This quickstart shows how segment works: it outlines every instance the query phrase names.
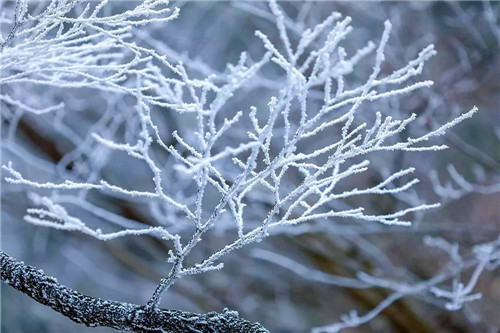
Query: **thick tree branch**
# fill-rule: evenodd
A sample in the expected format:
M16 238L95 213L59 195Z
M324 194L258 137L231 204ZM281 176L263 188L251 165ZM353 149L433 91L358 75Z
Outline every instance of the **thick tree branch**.
M225 311L221 313L212 312L205 314L199 314L175 310L158 309L154 311L147 311L145 306L99 299L84 295L58 283L55 278L45 275L42 271L18 261L0 250L1 262L1 279L19 291L39 302L51 308L74 321L91 327L104 326L126 331L147 332L189 333L194 332L250 332L261 333L269 332L258 323L253 323L240 318L234 311Z

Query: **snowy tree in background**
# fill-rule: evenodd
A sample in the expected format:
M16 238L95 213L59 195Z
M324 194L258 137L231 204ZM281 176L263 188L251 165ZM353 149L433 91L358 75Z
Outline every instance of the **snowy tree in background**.
M154 290L136 289L143 306L85 296L2 252L2 281L80 324L143 332L267 332L263 325L242 319L236 311L216 309L206 314L160 308L160 303L182 281L222 272L226 259L251 246L250 258L270 263L313 282L355 289L382 288L389 293L364 315L345 307L347 314L316 326L312 332L333 332L367 323L398 300L412 295L453 312L482 297L474 290L481 274L500 265L500 241L498 229L491 240L475 245L466 256L455 242L429 235L424 238L425 246L437 248L449 257L449 263L430 278L423 279L397 272L380 243L373 243L364 235L391 228L404 232L415 232L429 212L440 207L439 200L457 199L470 193L494 194L500 191L499 183L476 184L467 180L450 164L447 169L454 185L442 184L438 172L429 173L436 196L430 201L420 195L416 167L395 163L406 153L421 159L446 149L441 137L477 112L476 106L456 111L446 121L428 126L418 114L394 110L407 99L432 90L433 81L421 79L424 68L436 53L434 44L419 48L404 65L386 64L392 24L385 20L378 40L367 41L362 32L355 34L356 19L334 11L320 19L307 1L291 17L277 2L218 4L228 8L234 6L269 23L249 37L252 47L245 52L223 59L222 70L182 51L182 45L193 44L189 31L171 27L175 21L183 21L183 3L175 4L160 0L130 2L54 0L50 2L2 2L1 70L3 197L23 188L30 205L23 219L30 224L75 233L109 243L136 237L139 243L152 242L161 248L163 275ZM373 270L355 266L355 275L325 273L259 244L263 239L309 233L328 236L340 232L331 226L339 226L378 266ZM499 34L494 11L489 3L484 9L492 32ZM481 156L477 158L497 169L498 162ZM230 50L232 37L219 37ZM386 212L379 207L389 199L392 203ZM77 261L78 254L70 251L69 259ZM445 107L434 95L435 106ZM175 40L170 46L163 38Z

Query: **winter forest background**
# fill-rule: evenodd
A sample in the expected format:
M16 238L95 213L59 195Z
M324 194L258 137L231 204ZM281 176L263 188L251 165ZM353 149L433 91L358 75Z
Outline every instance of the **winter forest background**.
M500 143L500 2L283 2L173 1L169 3L110 1L93 17L92 12L100 2L93 2L83 17L87 2L63 0L51 2L29 1L25 14L37 15L54 6L43 27L29 31L32 21L15 28L15 15L22 16L24 1L0 1L2 63L0 80L2 169L1 250L57 278L59 282L90 296L146 305L159 282L179 260L176 234L183 245L215 215L186 260L178 279L163 295L160 307L203 313L229 308L247 320L259 322L271 332L376 332L498 332L500 328ZM86 328L2 284L2 332L113 332L108 328ZM291 146L298 129L324 107L341 104L302 134L303 140L281 158L279 152ZM392 148L371 151L361 144L372 128L371 135ZM275 204L305 183L304 190L314 189L309 195L279 205ZM234 245L221 260L204 265L205 259L239 239L244 246ZM414 151L407 138L416 138L419 147L436 146L430 150ZM311 176L332 160L332 164L318 179ZM228 195L234 195L221 210L214 208ZM277 167L261 179L257 174L269 167ZM306 44L301 57L292 53ZM157 178L148 156L162 175ZM112 233L128 229L124 238ZM309 215L316 202L326 201ZM115 17L107 22L96 17ZM160 183L166 196L158 194ZM128 10L135 15L120 15Z

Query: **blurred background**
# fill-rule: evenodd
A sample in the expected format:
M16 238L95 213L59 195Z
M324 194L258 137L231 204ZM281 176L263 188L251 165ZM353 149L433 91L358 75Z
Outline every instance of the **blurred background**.
M329 275L353 277L360 271L411 283L431 278L451 261L441 249L426 245L426 236L438 237L459 245L459 252L465 259L473 256L473 246L496 240L500 235L500 2L436 2L432 1L384 2L298 2L278 2L287 15L292 43L297 41L301 31L322 21L334 10L352 18L353 32L343 43L348 54L381 37L385 20L389 19L393 25L382 73L390 73L415 58L420 50L432 43L439 53L426 64L421 79L434 81L434 87L363 106L400 119L416 112L418 119L404 134L415 137L477 106L480 111L473 117L454 128L439 140L450 147L447 151L422 153L400 152L372 156L377 169L350 181L352 186L375 185L386 175L412 165L421 181L415 193L405 197L378 196L364 199L360 204L379 214L391 212L418 198L443 204L439 209L412 215L412 228L390 227L347 221L323 221L276 233L261 243L251 245L225 256L223 270L180 279L163 298L162 307L198 312L221 311L226 308L238 311L243 318L261 323L272 332L308 332L311 328L336 322L353 308L361 314L371 310L391 294L382 288L361 289L340 287L328 282ZM15 258L42 269L61 283L88 295L140 304L146 303L161 278L168 273L169 267L165 262L169 246L149 236L122 238L104 243L82 234L34 226L22 221L27 208L33 207L35 193L55 196L70 211L90 225L102 225L95 213L111 212L123 223L158 225L158 214L175 219L175 214L148 203L92 193L84 205L76 194L45 192L7 183L2 176L1 227L2 249ZM70 89L22 84L1 86L2 93L17 97L26 104L40 107L64 102L66 109L40 115L19 111L16 106L2 98L2 165L11 160L27 179L58 182L62 179L88 179L96 176L129 188L143 189L150 181L150 175L144 165L120 153L96 154L96 143L89 138L90 130L110 129L125 139L134 131L133 114L134 99L91 88ZM253 32L260 29L273 41L279 41L279 34L266 2L183 1L171 3L180 8L180 17L174 21L143 26L131 30L135 42L163 53L173 62L183 61L191 76L200 78L227 73L226 63L236 64L243 50L257 62L263 55L263 46ZM412 295L396 301L368 323L342 332L500 332L500 269L484 271L474 289L484 296L455 312L446 311L443 303L422 295ZM111 332L111 329L83 327L2 284L2 332ZM261 79L250 81L223 109L228 114L251 107L265 108L271 96L277 94L285 75L271 68L263 68ZM194 119L156 107L154 116L167 142L172 139L169 133L189 127ZM201 258L221 247L234 237L234 230L223 224L208 234L193 256ZM345 81L348 86L365 80L373 64L367 60ZM109 12L133 6L133 1L110 1ZM3 18L12 14L15 3L3 1ZM172 224L175 231L188 234L193 230ZM467 282L472 270L465 270L462 275ZM166 160L164 166L167 171L174 162ZM9 24L2 24L2 32L9 30ZM179 177L173 170L167 179ZM373 111L366 119L373 121Z

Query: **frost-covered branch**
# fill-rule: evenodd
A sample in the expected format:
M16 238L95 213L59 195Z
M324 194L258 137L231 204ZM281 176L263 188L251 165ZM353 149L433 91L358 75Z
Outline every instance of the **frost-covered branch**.
M334 11L310 26L306 17L311 7L301 7L296 21L276 2L234 4L239 8L275 25L274 31L257 30L251 40L259 47L241 53L220 69L165 43L177 31L164 24L178 17L180 10L163 0L149 0L121 7L110 1L84 2L73 0L55 1L37 6L20 0L14 9L7 36L0 39L2 63L0 102L7 107L3 115L9 125L3 148L26 165L8 160L3 167L5 182L28 189L32 207L27 210L25 221L34 225L82 233L104 241L126 236L150 235L173 244L164 254L168 267L144 309L155 314L163 296L181 278L222 269L225 255L245 246L259 242L273 234L299 233L314 230L332 234L339 224L352 229L350 242L380 265L395 270L386 254L356 232L376 233L390 229L414 231L427 212L441 205L419 198L418 163L408 165L402 154L428 154L448 148L439 141L446 133L478 112L478 107L456 109L454 117L427 125L419 107L406 114L399 101L435 88L433 81L421 79L425 66L437 52L433 44L412 51L408 63L389 64L392 24L385 20L380 37L352 47L357 20ZM254 251L255 256L316 282L355 288L385 288L393 294L363 316L352 313L341 322L321 329L333 331L367 322L400 298L410 295L445 299L452 309L478 297L472 293L479 276L494 259L461 261L453 247L442 246L457 267L424 282L396 282L387 277L363 274L350 278L330 275L301 264L296 260L268 251ZM32 117L46 121L45 129L56 138L52 149L61 149L49 162L26 151L17 132L37 132L25 124ZM472 192L487 194L499 192L497 186L472 185L451 166L448 171L455 185L441 185L436 175L432 179L436 193L443 198L457 198ZM441 286L457 272L474 267L474 275L466 284L454 283L451 289ZM49 89L43 103L20 92L19 85ZM217 248L199 252L209 234L225 234ZM118 199L137 209L131 217L112 207ZM91 91L93 97L83 102L78 100L81 89ZM378 199L395 201L387 209L378 207ZM119 227L103 233L105 221ZM45 171L39 175L29 171L30 166ZM83 122L76 112L89 113ZM256 95L248 105L242 98ZM488 11L490 25L497 21Z
M176 310L158 309L150 312L146 307L133 304L96 298L82 294L58 283L56 279L47 275L41 270L18 261L0 250L1 264L1 280L40 303L48 306L77 323L92 327L109 327L120 331L189 333L194 332L249 332L262 333L269 332L258 323L249 322L239 317L237 312L226 310L222 313L211 312L206 314L199 314Z
M486 269L492 270L500 265L500 239L493 242L476 245L473 250L473 258L463 259L458 253L458 245L452 245L440 238L427 237L426 242L430 246L435 246L445 251L453 261L440 272L427 280L417 282L403 283L382 278L375 277L365 273L359 273L358 278L363 284L353 287L358 288L372 286L391 290L391 294L374 308L361 316L353 310L347 315L343 315L340 322L313 329L312 332L319 333L331 333L338 332L345 328L360 326L374 318L393 303L401 298L413 295L420 297L425 297L433 296L439 299L446 299L445 308L452 311L461 309L465 303L480 299L482 294L472 292L482 272ZM472 275L465 285L457 279L462 272L472 268ZM452 290L448 291L438 286L452 279Z

